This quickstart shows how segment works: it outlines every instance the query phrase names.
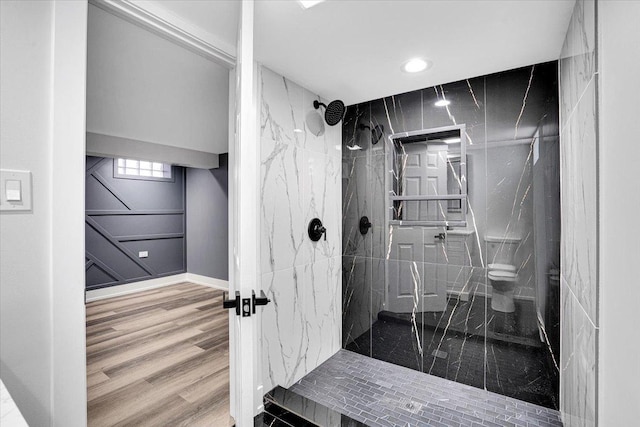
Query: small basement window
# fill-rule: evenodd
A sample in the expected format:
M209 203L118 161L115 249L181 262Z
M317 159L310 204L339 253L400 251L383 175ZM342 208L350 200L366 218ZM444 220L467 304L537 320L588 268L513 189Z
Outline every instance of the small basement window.
M114 177L119 178L149 180L172 180L172 168L170 164L165 163L130 159L118 158L115 163L114 172Z

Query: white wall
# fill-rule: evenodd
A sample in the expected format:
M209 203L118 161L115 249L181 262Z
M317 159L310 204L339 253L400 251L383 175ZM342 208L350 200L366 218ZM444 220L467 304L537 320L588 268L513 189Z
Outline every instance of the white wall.
M1 90L2 94L1 167L32 170L33 174L33 212L1 216L1 335L0 352L2 377L30 425L81 426L86 424L86 375L85 371L83 199L85 112L86 30L87 1L2 2Z
M1 33L0 39L1 113L0 136L0 167L32 171L33 197L33 212L14 214L3 213L0 219L0 327L0 375L30 425L49 425L51 406L51 339L50 326L51 308L50 276L51 262L50 251L51 191L47 183L51 174L50 131L50 117L52 57L53 2L41 2L1 1L0 5Z
M139 27L94 6L89 6L88 84L87 103L87 131L90 132L213 153L228 152L228 69Z
M640 2L598 1L598 21L600 72L599 102L600 110L600 184L600 241L601 247L600 270L600 318L601 324L599 350L599 426L637 425L638 403L640 399L640 334L636 320L640 298L640 280L637 269L640 252L640 231L634 219L640 211L640 192L638 188L638 167L640 163L640 127L638 101L640 90L638 79L640 68L638 18L640 14Z

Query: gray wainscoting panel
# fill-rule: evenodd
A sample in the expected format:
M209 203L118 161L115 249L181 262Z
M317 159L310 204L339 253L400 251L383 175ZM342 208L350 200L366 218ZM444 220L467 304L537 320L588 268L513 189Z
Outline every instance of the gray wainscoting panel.
M87 156L85 223L86 263L86 289L90 290L186 272L185 211L185 168L173 166L171 181L151 181L132 179L114 178L114 159ZM140 251L148 251L148 257L142 258L138 256Z

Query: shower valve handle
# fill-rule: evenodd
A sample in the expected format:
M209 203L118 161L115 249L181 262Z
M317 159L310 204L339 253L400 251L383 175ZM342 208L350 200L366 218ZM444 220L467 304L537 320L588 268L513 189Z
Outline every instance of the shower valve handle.
M315 218L310 221L308 228L308 235L312 241L319 241L323 234L326 242L326 229L323 225L321 220L319 218Z

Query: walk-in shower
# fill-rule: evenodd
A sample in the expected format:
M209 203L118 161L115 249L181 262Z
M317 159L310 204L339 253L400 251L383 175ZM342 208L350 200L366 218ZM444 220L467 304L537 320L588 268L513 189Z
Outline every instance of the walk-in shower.
M551 62L397 95L348 107L343 123L342 177L343 195L343 348L366 356L544 406L558 409L559 299L558 281L560 228L558 128L557 62ZM368 233L360 233L360 221L364 216L372 224ZM382 137L363 129L384 129ZM445 98L449 104L436 103Z

